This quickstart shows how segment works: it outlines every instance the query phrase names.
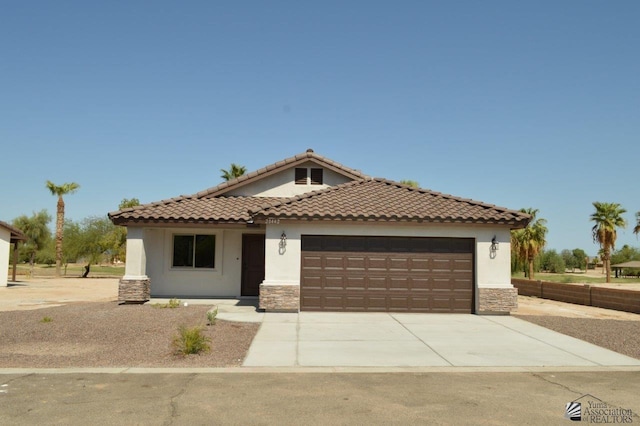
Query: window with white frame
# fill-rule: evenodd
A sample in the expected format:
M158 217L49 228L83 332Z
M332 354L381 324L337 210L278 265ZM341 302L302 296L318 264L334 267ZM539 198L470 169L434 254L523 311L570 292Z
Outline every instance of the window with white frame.
M184 268L206 268L213 269L215 266L215 235L199 234L178 234L173 236L173 255L172 266Z

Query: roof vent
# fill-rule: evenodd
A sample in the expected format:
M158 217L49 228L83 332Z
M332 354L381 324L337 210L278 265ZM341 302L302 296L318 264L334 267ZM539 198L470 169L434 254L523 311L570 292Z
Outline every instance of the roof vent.
M305 151L308 153L313 153L314 151L314 150L310 148Z

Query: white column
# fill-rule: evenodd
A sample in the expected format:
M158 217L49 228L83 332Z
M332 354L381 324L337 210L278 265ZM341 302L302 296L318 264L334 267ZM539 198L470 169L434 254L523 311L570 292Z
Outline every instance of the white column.
M265 279L263 284L268 285L300 285L301 239L299 229L291 225L269 224L266 228L265 255ZM281 238L283 231L287 239L283 242Z
M122 280L144 280L148 279L146 272L146 255L144 239L144 229L140 227L127 227L126 257L125 274Z
M0 275L0 287L6 287L8 284L8 267L10 258L11 248L11 232L1 227L0 228L0 265L2 273Z
M476 237L476 256L477 278L478 288L514 288L511 284L511 269L510 230L507 228L486 229ZM496 250L491 250L492 240L495 236L496 242Z

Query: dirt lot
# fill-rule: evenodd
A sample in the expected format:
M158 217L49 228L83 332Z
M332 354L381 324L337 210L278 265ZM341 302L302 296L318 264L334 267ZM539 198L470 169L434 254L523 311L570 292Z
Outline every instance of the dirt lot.
M259 325L218 321L214 327L205 327L206 333L212 340L212 351L208 354L186 357L174 356L171 343L179 325L205 325L208 305L191 305L174 309L135 305L117 305L117 279L96 278L92 279L69 278L57 279L44 279L24 281L0 290L0 367L197 367L236 366L241 364ZM616 351L640 359L640 315L629 313L520 296L519 307L514 316ZM51 318L51 322L42 322L45 317Z
M118 292L118 279L110 278L36 278L32 279L22 279L17 282L6 287L0 287L0 311L29 310L63 305L73 302L95 302L116 301Z
M0 367L209 367L240 366L259 326L255 324L216 321L216 325L204 327L205 333L211 340L211 351L202 355L176 356L171 344L179 325L191 327L207 324L206 313L210 305L197 305L181 306L175 309L154 307L150 305L117 305L117 279L90 279L72 278L54 279L40 278L21 282L0 290Z

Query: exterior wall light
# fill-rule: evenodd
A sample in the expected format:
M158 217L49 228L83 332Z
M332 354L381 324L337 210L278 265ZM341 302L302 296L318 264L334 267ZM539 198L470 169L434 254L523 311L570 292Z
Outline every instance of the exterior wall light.
M497 251L499 247L499 242L497 241L497 237L494 235L491 241L490 250L490 257L491 259L495 259L497 255Z
M287 237L285 232L283 231L280 237L279 248L279 254L282 255L286 252L286 243Z
M493 252L497 251L499 248L499 241L498 243L497 238L494 234L494 236L491 241L491 245L490 250Z

